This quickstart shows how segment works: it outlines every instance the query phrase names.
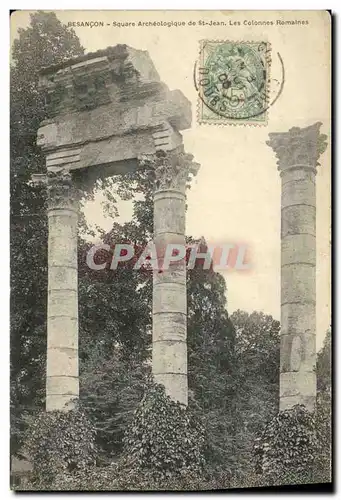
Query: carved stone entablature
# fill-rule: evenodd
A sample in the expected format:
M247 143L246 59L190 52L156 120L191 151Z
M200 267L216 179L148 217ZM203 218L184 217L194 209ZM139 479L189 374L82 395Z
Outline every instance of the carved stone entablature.
M143 99L151 95L160 94L160 99L168 89L161 81L147 52L131 48L126 45L119 45L82 56L59 65L46 68L40 73L40 87L47 90L48 117L52 118L57 115L67 113L93 109L104 104L112 102L123 102L128 100Z
M319 157L327 148L326 135L318 133L322 124L318 122L306 128L293 127L287 133L269 133L270 140L265 143L275 151L277 159L278 170L283 171L297 167L302 167L309 168L313 170L319 165L318 161Z
M80 196L79 190L77 188L70 172L68 168L64 168L54 172L48 171L47 176L47 182L48 208L51 209L68 209L77 210L77 206Z
M179 147L171 151L158 150L154 155L148 155L140 158L140 166L154 169L155 175L155 179L156 191L172 189L184 192L189 185L192 176L196 175L200 167L199 163L193 162L193 155L184 152L183 146L179 146Z

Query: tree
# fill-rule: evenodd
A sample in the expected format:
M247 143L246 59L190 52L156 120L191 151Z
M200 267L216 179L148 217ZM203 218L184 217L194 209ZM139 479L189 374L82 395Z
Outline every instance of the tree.
M332 442L332 337L331 328L327 332L323 345L317 356L316 370L317 380L317 402L316 406L317 436L318 447L316 456L315 473L319 481L324 482L331 481Z
M318 392L327 392L331 390L332 378L332 348L331 329L328 329L324 341L323 345L317 356L316 370L317 374L317 388Z
M237 309L230 317L236 333L236 363L238 368L236 372L235 383L236 390L235 397L235 441L238 446L236 453L239 457L239 466L247 474L251 456L253 443L258 433L268 421L277 414L279 407L279 341L280 323L270 315L266 315L262 312L254 312L250 314Z
M11 123L10 137L11 141L10 189L11 203L10 226L11 262L11 412L12 422L19 425L12 427L12 453L16 453L20 446L21 431L25 427L22 415L40 405L44 396L44 375L46 351L46 307L47 285L47 235L46 196L44 188L30 186L31 173L46 172L44 156L36 145L36 137L39 124L45 117L45 95L38 87L38 75L41 68L48 65L59 63L70 57L83 54L84 50L74 32L59 21L54 13L37 12L32 14L29 28L18 30L18 38L14 41L12 50L10 119Z
M86 361L81 364L80 384L80 404L95 426L97 433L97 443L101 453L101 457L105 460L119 454L122 450L124 433L133 419L134 411L142 399L150 370L149 365L131 357L127 359L119 345L114 343L110 349L98 343L92 350Z
M136 382L124 374L125 366L142 366L151 355L152 291L152 270L134 271L132 261L125 262L115 270L110 269L111 253L102 256L107 265L105 270L95 272L87 267L85 254L90 245L83 244L80 249L79 264L81 379L81 393L85 387L83 383L84 373L96 373L95 382L91 384L93 394L92 407L96 406L97 397L101 411L93 411L97 427L102 429L103 446L107 451L120 449L119 441L113 441L112 436L122 435L114 426L113 407L119 409L123 403L118 401L120 397L112 387L117 387L118 380L127 380L126 391L135 390L128 384ZM211 442L210 455L221 462L230 460L231 454L232 412L234 356L234 332L226 310L226 284L222 276L212 270L204 270L199 261L196 267L187 273L188 318L188 367L189 387L192 397L205 413ZM139 169L134 172L115 178L115 191L124 199L134 198L132 220L122 225L114 223L111 231L102 235L102 241L112 246L116 243L130 243L134 245L138 256L152 236L153 224L153 178L148 170ZM97 382L102 388L106 384L108 398L101 398L95 386ZM112 353L113 343L120 349L120 362L115 361ZM111 354L108 363L104 353L107 348ZM103 355L91 355L99 347ZM136 408L136 399L131 399L131 409ZM105 207L112 211L115 201ZM200 244L189 237L187 243ZM222 445L222 428L225 440Z

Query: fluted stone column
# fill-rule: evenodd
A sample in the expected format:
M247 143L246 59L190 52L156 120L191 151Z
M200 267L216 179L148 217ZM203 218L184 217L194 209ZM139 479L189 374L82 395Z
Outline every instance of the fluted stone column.
M272 147L276 154L282 183L281 200L281 335L280 358L280 410L284 410L298 404L304 404L308 410L313 411L316 399L316 376L314 371L316 360L316 201L315 178L319 155L326 149L325 136L319 134L321 123L317 123L303 129L295 127L284 133L272 133L267 144Z
M197 172L199 165L192 162L192 155L185 154L181 147L169 152L157 151L155 163L156 187L154 195L154 241L158 255L160 270L154 270L153 281L153 335L152 370L156 382L164 385L166 392L174 401L179 401L182 405L187 405L188 399L187 367L187 308L186 285L186 259L182 258L178 261L170 264L169 269L163 268L163 259L168 245L180 245L185 249L185 221L186 199L185 191L189 174Z
M56 172L49 172L47 176L48 202L48 307L47 330L47 361L46 384L46 410L68 410L73 406L66 404L79 395L78 360L78 303L77 246L78 202L71 175L67 168Z

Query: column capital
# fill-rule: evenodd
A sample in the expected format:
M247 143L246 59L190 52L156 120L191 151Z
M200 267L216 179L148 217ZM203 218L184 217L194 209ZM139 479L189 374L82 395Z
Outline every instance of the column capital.
M69 169L63 168L58 171L53 171L55 172L48 171L46 178L48 201L48 206L49 210L60 209L69 209L77 211L77 206L79 199L79 191L75 185L72 175Z
M316 167L321 164L318 163L319 156L327 149L326 135L319 132L322 123L318 122L305 128L293 127L287 132L281 133L269 133L269 140L265 143L272 148L276 154L278 169L281 173L294 168L304 168L312 170L316 172Z
M170 151L158 150L154 155L145 155L139 159L140 166L153 169L155 174L155 179L156 191L171 190L176 190L184 192L192 176L196 175L201 165L193 161L193 155L184 152L183 146L180 146Z

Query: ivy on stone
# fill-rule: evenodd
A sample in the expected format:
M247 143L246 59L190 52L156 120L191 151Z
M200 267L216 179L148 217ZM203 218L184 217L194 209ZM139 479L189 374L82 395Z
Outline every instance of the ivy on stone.
M308 411L304 405L296 405L291 408L280 412L267 424L261 435L256 440L254 448L257 472L262 473L264 478L266 478L269 484L292 484L313 482L314 468L317 447L316 424L315 413Z
M96 432L92 424L81 409L77 407L67 412L61 411L42 412L32 420L32 422L28 429L25 446L28 455L33 462L33 482L38 482L41 486L51 484L58 476L86 468L95 464L97 450L95 444Z
M185 472L194 471L200 471L204 465L204 458L203 451L205 443L204 429L199 420L191 414L191 410L174 401L166 395L163 385L151 383L138 407L135 411L133 420L124 437L124 451L127 467L136 470L152 471L156 478L179 476Z

